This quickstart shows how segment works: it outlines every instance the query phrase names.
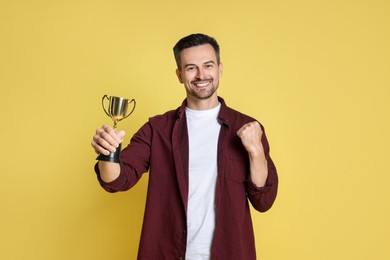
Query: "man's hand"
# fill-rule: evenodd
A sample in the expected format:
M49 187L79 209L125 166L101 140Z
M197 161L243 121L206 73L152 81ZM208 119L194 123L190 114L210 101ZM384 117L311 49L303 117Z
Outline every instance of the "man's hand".
M93 137L91 144L94 149L96 153L100 154L109 155L110 152L115 152L115 151L118 146L122 141L124 136L125 136L125 132L121 131L117 132L109 126L107 125L103 125L102 127L96 130L96 134Z
M237 131L237 135L241 138L242 143L249 154L251 156L264 155L263 144L262 146L261 139L263 133L259 123L256 121L245 124Z
M125 132L123 131L116 132L116 131L107 125L103 125L101 128L97 129L92 141L91 144L94 149L96 153L100 154L109 155L110 152L115 152L116 149L122 141L125 134ZM103 161L99 161L98 166L100 173L101 179L105 182L111 182L115 180L120 174L120 167L118 163L115 163Z

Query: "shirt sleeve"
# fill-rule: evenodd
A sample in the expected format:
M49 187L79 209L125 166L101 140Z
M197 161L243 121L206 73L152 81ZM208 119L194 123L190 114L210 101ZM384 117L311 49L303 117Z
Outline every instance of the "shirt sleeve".
M127 147L121 151L120 157L121 161L120 166L121 170L120 174L117 179L111 182L107 183L101 179L99 170L97 164L95 166L95 171L97 175L97 178L100 184L106 191L111 192L125 191L130 189L132 187L139 181L143 174L149 170L150 153L151 143L151 139L152 131L149 123L146 123L135 133Z
M276 168L269 154L269 150L270 150L268 142L265 133L263 126L263 131L262 142L267 162L268 168L268 174L265 186L261 187L257 187L250 179L245 182L247 194L248 198L255 209L261 212L265 212L271 208L275 200L277 195L278 185L278 177Z

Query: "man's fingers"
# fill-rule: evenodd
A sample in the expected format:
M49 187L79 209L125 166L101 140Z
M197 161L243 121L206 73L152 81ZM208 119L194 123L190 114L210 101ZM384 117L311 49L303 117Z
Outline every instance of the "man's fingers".
M97 145L103 148L112 152L114 152L116 148L117 146L118 148L118 143L114 141L114 140L110 135L105 132L104 132L99 135L95 135L94 139L93 139Z
M110 151L109 151L105 149L93 140L91 143L92 146L97 154L100 154L109 155Z
M238 137L240 138L242 143L247 151L251 153L258 153L258 151L263 150L262 146L261 139L263 133L260 125L257 121L253 121L242 126L237 132Z
M237 135L241 138L244 134L251 133L257 133L261 135L262 133L260 125L257 121L253 121L253 122L248 123L244 125L237 131Z
M96 130L96 133L92 140L91 144L95 151L95 152L107 155L111 152L114 152L121 142L125 134L124 130L117 133L117 132L109 126L107 125L103 125L102 127Z
M103 125L102 129L108 134L112 137L115 142L117 142L117 144L121 143L123 138L125 134L125 132L123 130L118 132L109 126L107 125Z

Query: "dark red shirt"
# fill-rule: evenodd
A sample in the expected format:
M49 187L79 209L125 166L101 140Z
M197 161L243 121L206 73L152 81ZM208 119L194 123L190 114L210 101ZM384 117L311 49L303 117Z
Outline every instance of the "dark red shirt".
M103 188L109 192L126 191L136 184L143 174L149 171L149 180L145 213L138 255L138 259L162 260L185 259L186 247L186 215L188 192L188 172L189 150L185 110L186 102L184 101L181 107L149 119L132 138L130 144L121 152L121 174L117 179L109 183L103 182L98 174L99 181ZM216 223L211 251L211 260L255 260L256 256L253 230L248 199L256 210L264 212L270 209L277 195L278 179L276 169L269 155L269 145L264 133L262 141L268 164L268 178L264 187L258 188L249 178L249 159L246 151L236 133L241 126L255 120L248 116L227 107L223 99L219 98L221 109L218 117L221 127L218 143L218 172L215 201Z

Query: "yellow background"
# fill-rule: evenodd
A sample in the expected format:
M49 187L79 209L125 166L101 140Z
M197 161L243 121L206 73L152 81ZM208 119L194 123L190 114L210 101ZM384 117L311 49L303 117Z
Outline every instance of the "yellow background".
M200 0L196 1L118 1L90 0L52 1L2 0L0 4L0 56L1 118L0 259L135 259L143 215L147 180L147 174L134 189L125 193L111 194L104 192L97 183L93 169L96 156L89 145L95 129L105 123L112 123L102 110L100 100L104 94L136 98L138 105L133 115L118 125L127 132L125 144L129 142L130 137L149 117L179 106L186 93L174 74L175 65L171 49L179 38L194 32L202 32L216 37L221 46L224 73L219 92L231 106L260 120L265 126L271 146L271 154L278 168L280 179L279 195L273 209L263 214L252 211L259 259L278 260L390 259L389 244L390 238L389 139L390 85L390 0L268 1L263 0L221 1Z

